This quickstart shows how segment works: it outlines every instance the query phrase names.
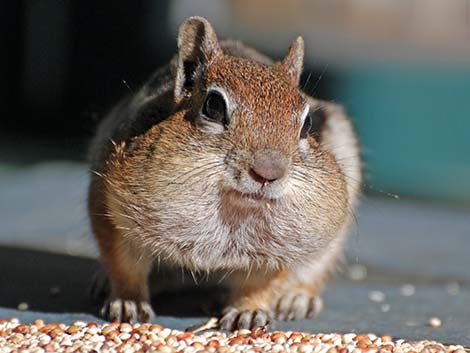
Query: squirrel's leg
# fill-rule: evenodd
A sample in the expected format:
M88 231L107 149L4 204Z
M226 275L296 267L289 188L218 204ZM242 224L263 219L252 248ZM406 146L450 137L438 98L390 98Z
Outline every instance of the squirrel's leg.
M334 247L323 255L319 260L308 263L300 264L289 269L289 273L286 277L275 298L272 305L273 314L276 320L299 320L315 316L321 312L323 308L323 302L320 295L326 281L332 273L338 258L340 251L340 247Z
M111 292L101 311L102 316L111 321L136 322L149 322L155 315L151 306L148 285L148 278L152 265L150 257L142 256L142 252L135 251L129 243L125 241L122 231L116 228L107 215L107 211L104 204L102 181L94 176L90 187L89 200L89 209L92 229L98 243L102 262L106 269L110 280Z
M272 301L276 298L276 294L288 274L287 270L267 273L264 270L259 272L243 273L236 273L231 278L231 282L232 292L229 306L224 309L222 317L220 320L220 327L227 330L250 329L260 326L271 325L273 320Z
M229 330L244 329L251 329L258 326L270 325L274 318L278 320L299 320L317 315L323 309L323 303L320 294L324 284L329 276L338 256L338 251L330 251L317 261L298 265L278 272L268 273L262 271L248 275L238 274L233 277L232 282L233 289L231 303L224 311L220 323L221 328Z
M284 288L275 299L273 303L273 314L276 320L282 321L295 320L300 320L313 317L320 313L323 308L323 302L320 293L320 289L314 284L309 284L287 280Z

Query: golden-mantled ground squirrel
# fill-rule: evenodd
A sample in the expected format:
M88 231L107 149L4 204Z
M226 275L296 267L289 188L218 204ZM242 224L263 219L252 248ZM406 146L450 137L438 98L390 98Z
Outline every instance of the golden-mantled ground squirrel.
M284 59L276 62L237 41L219 41L210 23L204 18L190 17L181 25L178 37L178 54L168 65L158 70L138 92L122 100L101 123L90 150L92 175L89 193L89 212L93 231L99 246L102 260L111 281L111 293L102 312L109 320L128 321L149 321L154 315L149 299L148 275L155 259L195 271L226 273L232 287L230 303L221 315L220 324L225 329L249 328L269 324L273 319L288 320L310 317L321 309L319 292L341 253L347 228L360 188L361 171L358 144L350 121L339 106L312 98L298 87L303 64L304 44L301 36L294 40Z

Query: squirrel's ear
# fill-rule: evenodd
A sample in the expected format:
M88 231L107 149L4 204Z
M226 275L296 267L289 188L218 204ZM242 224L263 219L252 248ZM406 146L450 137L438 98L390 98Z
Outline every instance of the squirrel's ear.
M287 75L293 84L297 86L299 83L300 77L302 72L304 56L304 39L300 36L294 40L290 46L288 51L285 57L278 65Z
M223 55L214 30L210 23L204 18L195 16L185 20L179 29L178 40L178 58L176 78L174 93L176 102L178 102L191 91L196 81L201 75L206 67L215 59Z

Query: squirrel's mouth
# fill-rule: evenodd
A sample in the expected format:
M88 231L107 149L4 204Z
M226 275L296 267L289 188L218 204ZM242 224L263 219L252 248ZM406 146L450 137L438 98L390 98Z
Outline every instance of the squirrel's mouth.
M251 193L245 193L234 189L230 189L232 190L227 191L227 196L238 204L242 204L246 206L266 206L269 210L273 204L277 201L269 197L262 191Z

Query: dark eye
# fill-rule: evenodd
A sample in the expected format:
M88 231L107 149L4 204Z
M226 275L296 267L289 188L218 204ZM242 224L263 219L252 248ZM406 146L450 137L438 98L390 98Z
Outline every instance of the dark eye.
M308 113L305 119L304 124L301 131L300 136L301 139L307 138L308 135L312 136L318 143L321 137L321 133L326 121L327 115L325 110L322 106L318 106Z
M309 133L312 126L312 117L310 112L309 112L306 117L300 133L300 138L303 139L307 138L308 134Z
M225 101L221 94L217 92L209 92L205 100L203 107L202 112L207 119L213 121L218 122L225 125L228 123L227 114L227 110Z

